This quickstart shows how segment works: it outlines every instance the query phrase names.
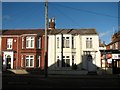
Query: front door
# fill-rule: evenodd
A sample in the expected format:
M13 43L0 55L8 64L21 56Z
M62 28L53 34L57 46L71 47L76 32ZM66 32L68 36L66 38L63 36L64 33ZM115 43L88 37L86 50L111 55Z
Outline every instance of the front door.
M7 67L5 68L10 69L11 69L11 56L9 54L6 59L7 61Z
M95 72L96 71L96 67L93 63L93 60L92 55L88 55L87 60L88 68L88 72Z
M120 60L118 59L113 59L112 62L112 66L113 74L120 74Z

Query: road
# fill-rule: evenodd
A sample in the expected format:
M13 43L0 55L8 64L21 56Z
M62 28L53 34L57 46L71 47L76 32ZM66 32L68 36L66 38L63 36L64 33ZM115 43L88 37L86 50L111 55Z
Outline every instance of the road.
M3 74L2 81L2 86L3 90L6 89L10 88L11 89L19 88L19 89L21 88L29 90L30 89L47 88L111 88L116 89L120 88L120 77L114 76L93 76L95 75L87 76L88 75L82 76L77 76L79 75L75 76L69 75L70 76L66 75L50 75L46 78L43 77L45 76L38 76L40 75L35 76L29 75L30 76L26 75L18 75L4 76Z

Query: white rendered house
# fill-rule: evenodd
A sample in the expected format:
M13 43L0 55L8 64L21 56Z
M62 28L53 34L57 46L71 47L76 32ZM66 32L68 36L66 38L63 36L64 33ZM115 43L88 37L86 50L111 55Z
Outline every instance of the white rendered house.
M95 29L58 29L56 30L51 30L49 33L48 38L48 68L51 70L71 70L74 65L77 65L77 69L80 70L84 69L88 71L96 71L97 67L100 67L100 60L99 43L99 38L98 34Z

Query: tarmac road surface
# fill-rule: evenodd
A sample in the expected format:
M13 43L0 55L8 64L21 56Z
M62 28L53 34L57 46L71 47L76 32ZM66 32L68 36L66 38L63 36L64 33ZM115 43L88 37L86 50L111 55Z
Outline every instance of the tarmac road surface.
M47 88L107 88L120 89L120 77L118 76L108 75L104 76L92 75L83 75L85 76L81 75L82 76L78 75L73 75L75 76L71 75L48 75L47 79L46 77L45 79L43 75L8 75L4 76L3 74L2 81L2 90L10 88L11 89L19 88L19 89L21 88L26 89L30 89Z

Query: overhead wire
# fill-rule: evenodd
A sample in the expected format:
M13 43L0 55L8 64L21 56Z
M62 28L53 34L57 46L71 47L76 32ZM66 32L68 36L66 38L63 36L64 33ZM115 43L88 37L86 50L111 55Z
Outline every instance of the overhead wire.
M108 14L100 13L88 10L79 8L71 7L72 6L67 6L60 4L57 3L56 7L57 5L58 7L61 6L59 7L70 9L78 11L82 11L88 13L95 14L93 15L98 15L105 16L113 18L120 18L120 17L116 16L113 16ZM54 3L54 5L55 5L55 4Z
M74 23L74 25L80 28L80 25L74 20L76 19L71 18L70 15L65 14L60 8L59 10L59 7L51 5L52 8L54 9L59 13L61 14L59 15L63 15L63 16L67 18L65 19L67 19L73 23ZM56 10L56 9L57 9L58 10ZM82 28L82 27L81 26L81 28Z

